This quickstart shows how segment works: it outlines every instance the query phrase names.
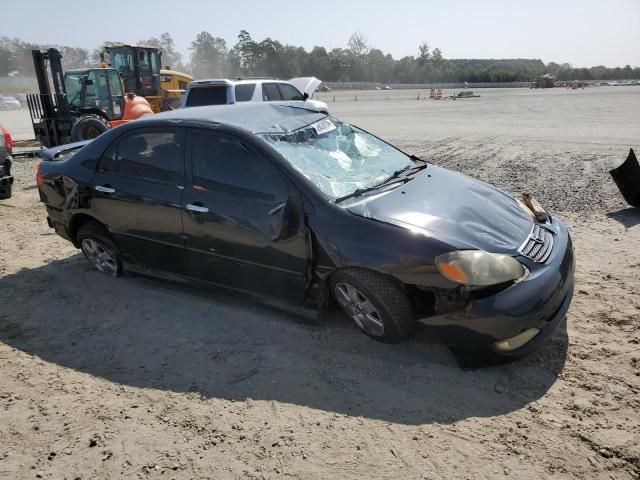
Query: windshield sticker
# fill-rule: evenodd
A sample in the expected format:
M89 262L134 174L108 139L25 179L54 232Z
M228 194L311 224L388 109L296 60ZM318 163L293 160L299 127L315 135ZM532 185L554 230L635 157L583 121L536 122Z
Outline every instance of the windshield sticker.
M337 128L330 119L324 119L319 121L312 125L318 136L331 132Z

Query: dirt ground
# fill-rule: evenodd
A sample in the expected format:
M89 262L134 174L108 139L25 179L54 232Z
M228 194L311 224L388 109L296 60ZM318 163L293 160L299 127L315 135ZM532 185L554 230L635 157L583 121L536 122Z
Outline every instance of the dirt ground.
M475 369L461 368L455 356L425 329L403 345L382 345L368 339L337 314L324 324L220 291L206 291L139 277L112 279L91 270L78 251L48 229L34 183L33 161L16 164L14 198L0 203L0 478L103 479L109 478L314 479L407 478L411 479L490 478L640 478L640 211L626 207L606 171L623 160L630 146L640 147L640 87L603 87L580 91L481 90L481 98L439 102L416 100L417 92L360 92L356 103L353 92L322 95L335 114L394 141L413 154L495 184L515 194L528 190L570 227L577 256L576 293L565 324L538 352L516 363ZM0 111L0 124L12 125Z

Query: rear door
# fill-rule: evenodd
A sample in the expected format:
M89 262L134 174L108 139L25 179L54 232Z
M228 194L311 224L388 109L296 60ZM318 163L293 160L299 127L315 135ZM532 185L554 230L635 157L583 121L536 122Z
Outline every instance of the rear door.
M299 193L266 157L236 137L210 130L190 129L187 170L187 183L184 196L185 212L183 217L187 251L192 273L202 279L235 288L278 297L292 301L301 302L305 299L308 252L307 239ZM289 222L290 226L286 239L274 240L274 222L280 209L286 201L290 208Z
M137 129L118 138L107 150L100 160L94 179L94 186L91 210L101 222L105 224L114 236L126 261L144 267L183 274L188 273L182 226L182 199L184 187L184 129L169 127Z

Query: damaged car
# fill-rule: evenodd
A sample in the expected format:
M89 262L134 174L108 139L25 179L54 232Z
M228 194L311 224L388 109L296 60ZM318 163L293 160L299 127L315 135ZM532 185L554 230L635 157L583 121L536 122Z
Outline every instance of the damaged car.
M14 180L11 171L13 163L12 155L13 141L9 132L0 124L0 199L9 199L12 195L12 188Z
M46 206L49 225L83 252L95 269L115 277L126 271L227 287L319 309L340 308L359 330L375 340L393 343L409 337L419 323L452 332L460 343L471 341L503 356L521 356L536 348L566 316L574 289L574 257L570 235L563 223L548 213L530 195L517 200L494 187L410 155L361 128L304 106L248 102L241 105L182 109L145 118L107 132L73 154L46 153L36 172L40 198Z

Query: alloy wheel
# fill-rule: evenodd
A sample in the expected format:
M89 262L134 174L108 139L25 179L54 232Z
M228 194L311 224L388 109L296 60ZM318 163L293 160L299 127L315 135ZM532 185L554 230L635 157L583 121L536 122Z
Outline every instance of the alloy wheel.
M351 285L344 283L339 283L335 285L335 295L338 302L343 309L353 320L360 329L371 336L380 337L384 335L384 324L380 315L370 300L357 289Z
M117 276L118 270L118 263L114 257L107 248L97 241L90 238L86 238L82 240L81 248L87 258L94 266L98 270L111 276Z

